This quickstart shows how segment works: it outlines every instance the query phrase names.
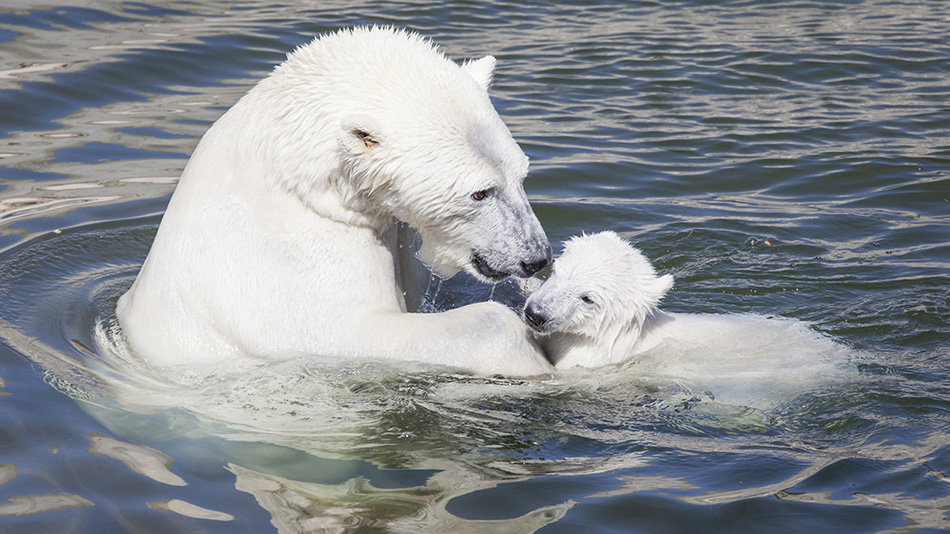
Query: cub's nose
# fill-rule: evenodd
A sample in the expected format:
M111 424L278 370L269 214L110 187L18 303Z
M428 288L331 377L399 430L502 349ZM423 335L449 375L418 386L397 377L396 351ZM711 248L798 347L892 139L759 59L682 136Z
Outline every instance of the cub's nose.
M539 332L543 331L545 325L550 319L541 312L529 304L524 310L524 318L529 327Z

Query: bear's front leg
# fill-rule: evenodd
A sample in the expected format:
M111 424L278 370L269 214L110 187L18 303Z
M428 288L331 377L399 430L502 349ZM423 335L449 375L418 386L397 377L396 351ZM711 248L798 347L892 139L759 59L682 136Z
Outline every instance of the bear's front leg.
M509 376L534 376L552 373L554 369L535 340L532 333L515 312L498 303L484 302L465 306L440 313L414 313L376 312L361 324L375 325L374 332L365 338L370 346L374 345L385 350L378 356L419 361L455 367L483 375L499 374Z

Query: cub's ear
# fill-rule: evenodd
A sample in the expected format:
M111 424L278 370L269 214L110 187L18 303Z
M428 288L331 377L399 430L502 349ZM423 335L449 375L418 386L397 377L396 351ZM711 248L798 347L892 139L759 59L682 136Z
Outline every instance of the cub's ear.
M654 290L658 296L658 299L662 299L665 294L673 287L674 283L674 278L671 274L666 274L656 279L655 283Z
M366 154L370 152L382 143L382 135L376 122L369 117L360 115L348 118L341 123L341 129L338 140L342 149L351 155L359 155Z
M467 61L460 67L466 72L487 92L489 91L493 80L493 76L496 63L495 57L488 55L479 59Z

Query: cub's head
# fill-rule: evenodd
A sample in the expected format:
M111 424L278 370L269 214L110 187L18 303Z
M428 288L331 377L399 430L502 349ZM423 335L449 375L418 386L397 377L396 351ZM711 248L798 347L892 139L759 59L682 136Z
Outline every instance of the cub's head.
M566 243L563 254L556 260L548 280L526 300L524 315L527 324L540 333L560 332L584 335L597 340L612 327L636 322L640 324L655 308L674 282L671 275L658 276L650 263L642 253L613 232L602 232L597 234L575 237Z
M395 218L415 228L423 239L419 257L437 273L447 277L463 269L485 281L496 281L512 275L527 278L541 269L551 260L551 247L527 200L523 185L529 162L492 106L488 94L496 60L490 56L460 65L448 59L429 42L416 35L387 28L363 28L326 36L294 54L295 68L321 84L320 89L308 86L304 98L312 99L331 124L336 124L338 171L329 179L346 209L378 225Z

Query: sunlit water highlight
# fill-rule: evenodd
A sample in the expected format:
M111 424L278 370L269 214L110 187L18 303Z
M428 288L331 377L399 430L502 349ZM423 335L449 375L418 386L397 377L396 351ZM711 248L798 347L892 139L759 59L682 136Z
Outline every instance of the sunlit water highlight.
M950 9L941 2L863 2L597 3L583 7L494 3L283 6L253 2L65 7L13 1L0 8L0 390L0 482L0 531L389 532L783 532L918 532L950 528L948 341L950 337L950 180L950 44ZM652 360L528 381L460 375L451 371L381 362L288 361L273 365L177 374L158 373L124 351L114 323L114 302L135 278L181 167L205 128L291 49L321 32L358 23L390 23L422 30L458 59L494 53L499 60L493 100L533 163L526 190L555 248L570 235L610 228L629 238L678 283L663 306L675 312L756 314L801 321L831 349L820 355L790 349L781 363L752 354L755 370L727 360L713 367L690 351L657 352ZM490 287L462 278L432 281L423 306L434 311L490 298L518 307L521 293L512 282Z

